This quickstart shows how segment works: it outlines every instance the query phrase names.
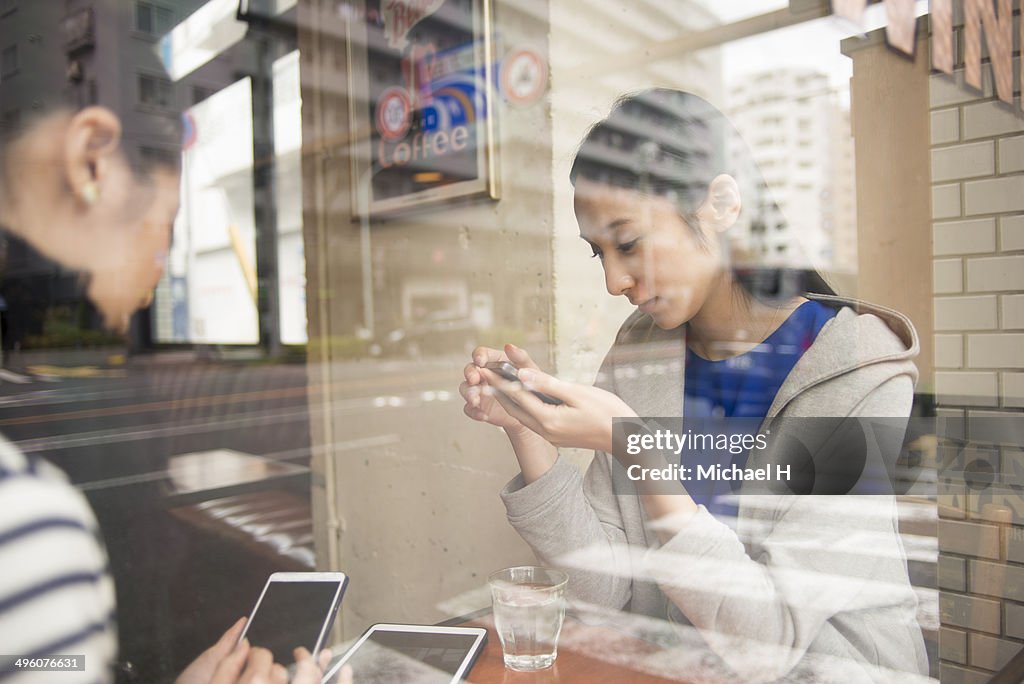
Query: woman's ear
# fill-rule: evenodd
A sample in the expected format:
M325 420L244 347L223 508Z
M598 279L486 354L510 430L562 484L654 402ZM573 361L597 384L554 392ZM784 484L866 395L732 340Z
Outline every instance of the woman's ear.
M121 136L121 123L117 115L107 108L92 106L79 111L73 115L66 130L64 152L65 171L68 182L77 199L87 206L94 205L101 196L108 163L119 148Z
M700 219L720 232L727 230L737 221L742 206L740 192L737 182L731 175L722 174L713 179L709 187L707 198L699 211Z

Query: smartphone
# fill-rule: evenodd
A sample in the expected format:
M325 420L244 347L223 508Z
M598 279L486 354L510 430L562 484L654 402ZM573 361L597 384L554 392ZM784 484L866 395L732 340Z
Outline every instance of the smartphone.
M293 648L303 646L315 656L326 643L348 582L347 576L342 573L316 572L282 572L272 574L268 579L251 613L240 638L248 638L251 645L269 649L273 654L275 662L287 665L294 663Z
M518 381L518 368L510 362L506 361L499 361L495 362L489 362L483 367L493 371L505 379L511 381ZM562 405L564 402L556 398L537 391L532 391L532 393L545 403L553 405Z

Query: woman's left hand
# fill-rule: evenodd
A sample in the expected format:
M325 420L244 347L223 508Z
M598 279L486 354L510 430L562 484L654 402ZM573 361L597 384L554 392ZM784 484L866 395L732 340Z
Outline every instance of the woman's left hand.
M564 381L532 368L521 368L518 374L519 382L505 380L492 371L480 369L488 384L496 390L495 397L511 416L555 446L597 449L612 452L612 418L635 417L636 413L616 395L598 388ZM563 401L561 405L547 404L534 395L533 390Z

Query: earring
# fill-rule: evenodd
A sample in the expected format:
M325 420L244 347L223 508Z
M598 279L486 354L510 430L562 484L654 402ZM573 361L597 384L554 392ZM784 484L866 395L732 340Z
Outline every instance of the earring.
M100 196L99 187L95 181L90 181L82 185L79 195L82 201L88 206L93 206L98 200Z

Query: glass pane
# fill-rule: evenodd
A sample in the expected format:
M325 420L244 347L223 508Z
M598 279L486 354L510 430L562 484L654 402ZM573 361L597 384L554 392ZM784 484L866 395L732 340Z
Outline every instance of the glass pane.
M492 633L469 681L507 681L486 578L500 568L543 563L566 571L571 599L555 668L536 676L571 681L989 681L1024 647L1015 577L1024 567L1024 437L1024 114L1015 91L1020 64L1016 3L906 1L829 3L824 0L516 0L192 0L0 2L0 553L0 640L6 653L41 653L66 632L87 631L85 681L170 684L254 604L270 574L343 569L353 580L329 641L338 653L370 624L482 620ZM756 489L768 457L801 467L782 492ZM478 365L498 358L544 372L507 385ZM65 594L38 584L63 573L99 578ZM662 433L627 433L621 417L639 414ZM680 438L642 461L642 437ZM727 438L725 451L680 442L699 435ZM830 428L799 433L790 419ZM685 469L714 475L698 486Z

